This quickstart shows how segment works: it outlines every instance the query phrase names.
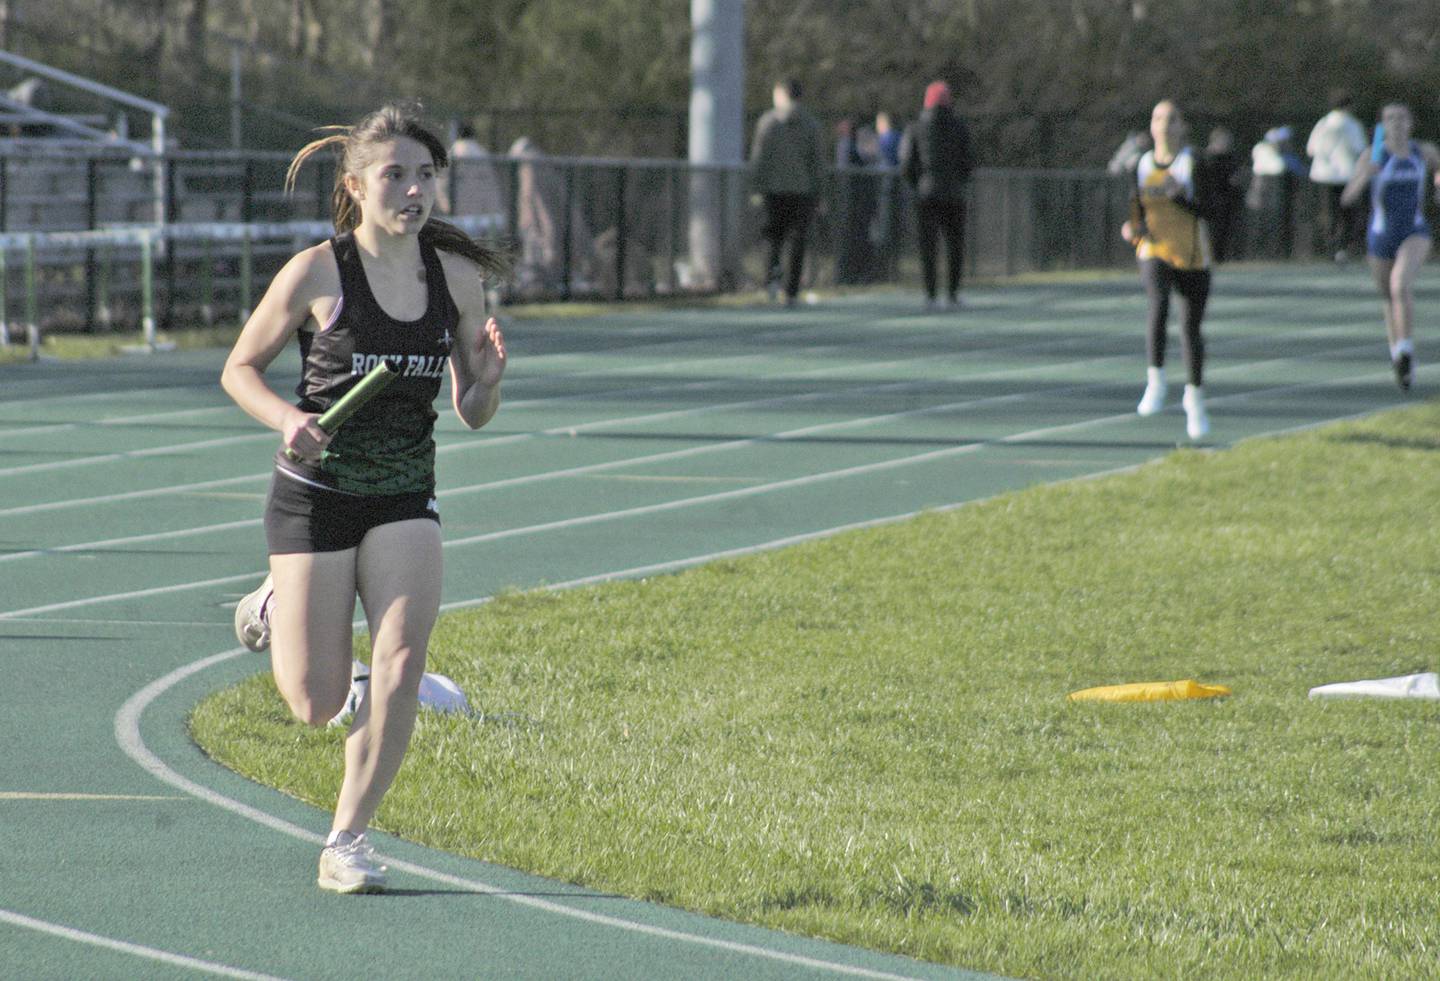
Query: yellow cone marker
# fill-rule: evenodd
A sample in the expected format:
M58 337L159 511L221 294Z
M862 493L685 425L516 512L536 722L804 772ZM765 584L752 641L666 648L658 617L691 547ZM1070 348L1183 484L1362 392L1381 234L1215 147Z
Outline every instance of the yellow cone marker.
M1211 698L1231 695L1231 689L1225 686L1201 684L1192 679L1178 681L1133 683L1095 687L1073 692L1066 697L1071 701L1111 701L1116 702L1177 700Z

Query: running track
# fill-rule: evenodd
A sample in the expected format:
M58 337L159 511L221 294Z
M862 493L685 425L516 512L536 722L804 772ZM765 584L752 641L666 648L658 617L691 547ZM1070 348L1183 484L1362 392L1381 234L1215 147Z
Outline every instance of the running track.
M329 816L237 776L207 761L186 738L184 715L200 697L266 667L233 647L231 605L258 581L264 562L259 516L274 439L227 402L215 383L224 352L190 352L110 361L0 366L0 661L10 681L0 693L9 751L0 761L0 978L336 977L977 977L970 973L729 923L591 892L380 837L396 891L382 897L335 898L313 887L315 853ZM502 413L477 436L443 416L439 438L449 609L474 604L506 587L569 586L665 571L987 497L1023 486L1123 470L1161 456L1185 441L1178 407L1147 420L1132 413L1143 377L1142 298L1132 279L976 290L962 313L922 316L913 297L879 292L786 312L765 308L651 311L584 319L525 319L506 327L512 361ZM1311 269L1222 271L1209 323L1212 448L1402 404L1386 367L1377 304L1361 270ZM1176 402L1180 361L1177 340L1170 368Z

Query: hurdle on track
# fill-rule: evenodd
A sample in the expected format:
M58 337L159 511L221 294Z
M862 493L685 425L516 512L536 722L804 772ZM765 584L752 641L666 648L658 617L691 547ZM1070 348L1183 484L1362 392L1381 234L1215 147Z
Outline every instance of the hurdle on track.
M255 254L261 243L278 244L294 252L334 235L332 223L312 220L272 223L226 222L120 226L81 231L0 233L0 345L10 346L19 326L29 348L31 360L39 360L42 326L40 315L38 269L46 257L85 252L87 288L94 290L95 303L103 322L109 322L115 265L121 260L120 253L128 249L138 267L141 341L136 349L155 352L167 348L157 339L156 294L155 280L162 264L156 261L182 242L201 244L200 292L202 317L208 324L212 316L214 296L213 265L217 245L238 259L238 320L242 325L253 309ZM503 216L487 215L447 218L471 235L491 234L504 229ZM23 264L19 301L22 318L17 325L13 317L17 305L12 302L9 271L16 258Z

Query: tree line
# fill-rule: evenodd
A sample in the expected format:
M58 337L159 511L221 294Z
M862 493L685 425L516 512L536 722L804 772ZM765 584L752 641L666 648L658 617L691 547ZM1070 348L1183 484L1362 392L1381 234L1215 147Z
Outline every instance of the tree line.
M956 88L958 109L971 120L983 164L1062 167L1102 165L1127 130L1144 127L1150 105L1163 96L1178 99L1195 125L1226 124L1245 141L1282 122L1302 130L1322 114L1332 89L1350 89L1363 115L1394 99L1410 102L1422 135L1439 136L1440 22L1434 3L1404 0L747 0L746 90L751 119L766 107L772 81L791 74L804 80L812 108L829 121L887 111L902 119L915 115L926 81L943 77ZM684 140L656 128L682 126L689 97L690 9L682 0L199 0L0 0L0 45L176 106L182 135L198 144L223 142L232 52L239 51L253 141L293 147L302 123L343 121L386 97L419 95L439 117L470 120L506 120L507 131L543 128L542 148L557 153L673 155Z

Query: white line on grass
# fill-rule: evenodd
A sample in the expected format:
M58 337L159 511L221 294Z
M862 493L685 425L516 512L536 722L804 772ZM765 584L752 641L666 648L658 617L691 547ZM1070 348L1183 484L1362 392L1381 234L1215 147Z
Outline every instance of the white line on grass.
M275 976L236 968L125 941L121 941L33 918L8 910L0 909L0 921L92 946L104 948L145 959L190 969L218 976L256 981L283 981Z

